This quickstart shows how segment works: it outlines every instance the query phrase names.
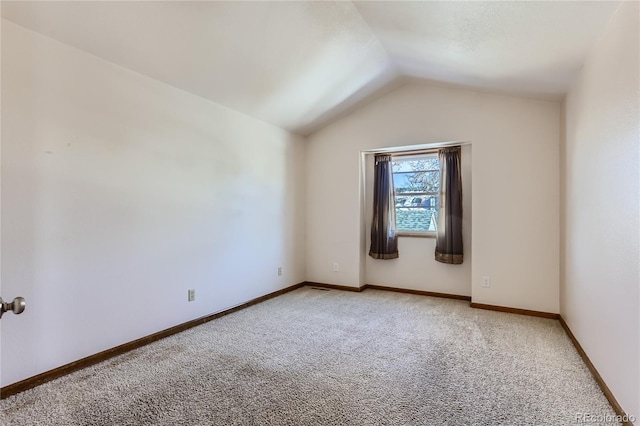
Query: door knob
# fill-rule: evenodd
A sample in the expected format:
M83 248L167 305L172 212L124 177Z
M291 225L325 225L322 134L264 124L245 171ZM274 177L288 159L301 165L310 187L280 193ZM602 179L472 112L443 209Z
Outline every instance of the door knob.
M0 319L5 312L11 311L15 314L19 314L23 312L26 306L26 300L22 297L18 297L14 298L12 302L4 302L0 296Z

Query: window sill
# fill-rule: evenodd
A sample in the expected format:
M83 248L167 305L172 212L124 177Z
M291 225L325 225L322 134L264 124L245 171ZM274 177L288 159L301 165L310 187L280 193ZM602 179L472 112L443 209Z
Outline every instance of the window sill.
M428 238L436 238L436 233L434 232L417 232L413 233L409 232L399 232L395 235L397 235L397 237L407 237Z

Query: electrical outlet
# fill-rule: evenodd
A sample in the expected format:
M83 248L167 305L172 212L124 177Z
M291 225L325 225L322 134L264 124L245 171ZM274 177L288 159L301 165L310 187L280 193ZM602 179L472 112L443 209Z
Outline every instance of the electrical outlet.
M482 287L486 288L490 288L491 286L490 277L488 276L483 276L482 279Z
M282 274L282 267L278 267L277 274L278 272L278 276L281 276Z
M333 264L333 272L338 272L339 270L339 263L335 262Z
M188 301L190 302L195 300L195 289L192 289L188 290Z

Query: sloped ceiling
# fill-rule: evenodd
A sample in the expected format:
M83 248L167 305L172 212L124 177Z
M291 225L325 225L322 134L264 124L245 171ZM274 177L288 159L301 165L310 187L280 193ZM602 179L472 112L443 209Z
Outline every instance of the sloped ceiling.
M132 70L296 133L309 134L370 99L402 83L404 76L529 96L560 100L580 68L589 50L620 2L401 2L313 2L91 1L58 2L2 1L3 18Z

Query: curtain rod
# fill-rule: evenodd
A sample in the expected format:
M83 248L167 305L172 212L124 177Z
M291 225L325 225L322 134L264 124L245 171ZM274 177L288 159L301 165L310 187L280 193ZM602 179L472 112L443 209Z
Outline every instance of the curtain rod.
M453 142L437 143L430 145L416 145L420 148L417 148L410 146L377 149L362 151L363 154L387 154L392 156L396 156L420 154L428 154L437 152L438 149L457 146L471 145L471 141L460 141L458 142Z
M432 154L437 153L440 148L432 148L432 149L410 150L404 151L400 151L384 153L389 155L392 157L398 157L411 155L426 154Z

